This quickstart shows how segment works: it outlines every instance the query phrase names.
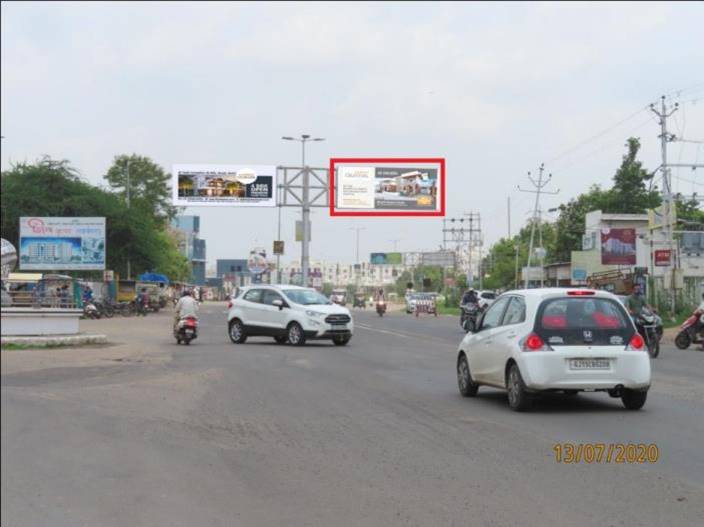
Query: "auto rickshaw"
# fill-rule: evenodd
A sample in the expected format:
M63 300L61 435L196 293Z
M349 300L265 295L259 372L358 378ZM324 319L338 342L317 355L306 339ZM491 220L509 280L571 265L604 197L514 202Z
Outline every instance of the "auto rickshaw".
M353 308L355 308L359 307L364 309L366 307L366 303L365 296L363 293L357 293L354 295L353 304Z

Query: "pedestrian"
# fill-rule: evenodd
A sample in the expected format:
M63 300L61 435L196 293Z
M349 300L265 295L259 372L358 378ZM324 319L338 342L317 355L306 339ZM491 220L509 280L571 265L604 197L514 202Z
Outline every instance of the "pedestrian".
M136 298L136 302L137 314L138 315L146 316L146 311L149 304L149 296L147 292L146 288L142 288L138 294Z

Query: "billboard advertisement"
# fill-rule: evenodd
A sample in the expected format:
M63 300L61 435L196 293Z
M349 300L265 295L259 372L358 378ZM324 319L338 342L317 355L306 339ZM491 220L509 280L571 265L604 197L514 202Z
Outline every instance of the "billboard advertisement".
M441 158L335 158L330 160L330 215L335 216L445 216L445 160Z
M175 206L241 206L272 207L276 206L276 166L262 165L216 165L212 164L198 165L184 165L173 165L172 182L173 202Z
M105 217L21 217L19 230L20 238L20 246L19 257L21 270L51 270L58 271L81 270L105 270Z
M636 232L634 228L612 229L607 228L601 230L601 260L603 265L636 265Z
M370 258L370 264L393 265L401 265L403 262L403 257L402 253L398 252L393 252L389 253L371 253Z

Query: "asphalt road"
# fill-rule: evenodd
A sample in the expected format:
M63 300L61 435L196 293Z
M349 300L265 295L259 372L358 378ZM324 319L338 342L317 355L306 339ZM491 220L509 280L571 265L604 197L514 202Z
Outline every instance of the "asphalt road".
M490 525L702 526L704 514L704 353L665 347L654 363L654 384L644 410L632 413L604 394L581 394L575 398L549 397L525 415L511 412L501 391L482 388L477 399L463 399L457 391L454 368L456 347L463 335L454 317L413 317L395 313L381 319L370 312L355 314L358 330L347 348L321 343L295 349L261 337L236 347L227 340L222 304L205 304L201 321L201 338L186 348L171 340L169 315L83 322L85 330L107 332L117 344L101 348L2 351L2 526L296 525ZM656 443L661 455L656 464L557 464L552 449L555 442Z

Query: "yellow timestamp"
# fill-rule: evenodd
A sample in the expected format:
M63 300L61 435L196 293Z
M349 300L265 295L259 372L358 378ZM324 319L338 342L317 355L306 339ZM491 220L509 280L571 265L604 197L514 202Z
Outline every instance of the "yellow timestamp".
M655 463L659 460L660 452L657 444L613 443L556 443L552 449L556 462L571 464L584 463L588 464L597 463L636 464Z

